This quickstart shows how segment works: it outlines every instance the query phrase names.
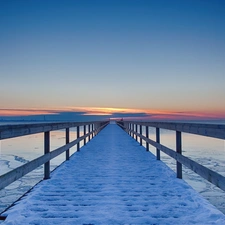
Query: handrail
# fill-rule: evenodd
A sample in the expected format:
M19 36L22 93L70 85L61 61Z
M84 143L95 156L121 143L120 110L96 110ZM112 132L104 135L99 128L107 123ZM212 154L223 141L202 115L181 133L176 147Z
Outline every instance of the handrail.
M146 150L149 151L148 144L150 144L155 147L157 151L156 156L157 159L160 160L160 151L162 151L177 161L177 177L182 179L182 165L184 165L202 177L218 187L224 191L225 191L225 177L210 169L192 160L187 157L182 155L181 142L181 132L196 134L204 136L212 137L221 139L225 139L225 126L223 125L200 124L186 123L177 123L179 124L174 123L156 122L145 122L123 121L117 121L117 124L123 129L130 135L137 140L138 136L140 139L140 144L142 143L142 139L146 141ZM160 134L159 129L161 128L176 131L176 151L165 146L160 143ZM148 136L149 127L153 127L152 126L156 128L156 141L152 140ZM142 127L144 124L146 127L146 132L145 137L142 133ZM138 124L140 127L140 134L137 128Z
M94 121L92 122L72 122L44 123L23 124L13 125L0 125L0 140L11 138L28 135L45 132L50 131L58 130L63 129L81 126L94 124L98 123L102 123L99 121Z
M217 138L220 139L225 139L225 125L207 124L191 123L171 122L150 122L132 121L120 121L116 123L133 124L144 126L147 126L152 127L166 129L171 130L188 133L204 136Z
M66 144L50 152L48 147L48 151L45 151L45 154L11 171L0 176L0 190L32 171L45 163L45 173L44 178L46 179L50 178L50 160L56 157L66 151L66 160L69 160L69 149L75 145L80 143L80 141L85 140L84 144L86 144L86 139L87 137L89 142L92 135L92 138L100 132L104 127L108 125L109 121L98 121L96 122L71 123L43 124L38 124L16 125L0 126L0 131L4 134L2 139L6 139L6 135L9 138L23 136L22 133L26 131L24 135L26 135L43 132L48 135L45 135L45 142L49 143L49 131L56 130L66 128ZM83 126L85 127L83 136L79 137L79 134L77 134L77 139L70 142L68 141L69 137L69 132L68 128L72 127L74 126L78 127ZM88 126L88 133L85 133L87 124ZM79 152L79 147L78 150Z

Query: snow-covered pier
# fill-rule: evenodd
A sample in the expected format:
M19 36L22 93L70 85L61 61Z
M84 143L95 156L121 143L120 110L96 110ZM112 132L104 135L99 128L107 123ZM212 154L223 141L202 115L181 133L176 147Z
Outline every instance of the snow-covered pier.
M176 178L176 174L143 147L119 127L115 124L110 124L103 129L98 135L51 174L51 178L44 180L37 185L22 199L6 212L3 214L7 217L3 224L13 225L24 224L36 225L61 224L174 224L225 224L225 216L202 197L181 179Z

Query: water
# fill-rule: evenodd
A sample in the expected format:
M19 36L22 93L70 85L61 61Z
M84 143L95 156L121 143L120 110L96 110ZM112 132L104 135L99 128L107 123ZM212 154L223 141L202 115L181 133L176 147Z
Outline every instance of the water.
M16 138L8 139L0 141L0 175L5 173L43 154L44 134L42 133ZM225 141L223 140L182 133L182 142L183 154L203 165L225 176L224 166L225 160ZM38 182L43 179L43 165L32 172L0 191L0 212L2 211L16 200ZM188 183L204 197L225 214L225 202L222 200L225 199L225 192L216 187L199 176L187 168L183 167L183 179ZM51 136L50 146L51 150L55 149L65 144L65 130L64 130L50 132ZM175 149L175 132L161 129L161 143L170 148ZM176 162L168 156L162 153L161 154L161 160L167 164L172 169L176 172ZM65 155L64 153L51 161L51 171L55 169L58 165L65 160ZM70 140L76 139L76 130L71 128L70 136ZM155 140L155 129L150 127L150 138ZM153 146L150 146L150 150L154 155L156 151ZM76 146L70 150L71 154L76 152ZM143 126L143 134L145 134L145 130ZM145 142L142 143L145 147ZM83 132L81 129L81 136ZM82 141L81 146L84 145Z
M44 133L40 133L31 135L8 139L0 140L0 175L4 174L42 155L44 151ZM36 169L30 173L0 191L0 212L1 212L29 190L29 189L43 179L44 170L44 166L41 166ZM59 130L50 132L50 151L62 146L65 145L65 130ZM65 160L65 152L52 160L50 164L50 170L52 171ZM75 127L70 130L70 141L75 140L77 135ZM76 152L78 146L75 146L70 149L70 155ZM80 131L80 135L83 135L83 131L81 127ZM83 140L80 144L81 148L83 145Z

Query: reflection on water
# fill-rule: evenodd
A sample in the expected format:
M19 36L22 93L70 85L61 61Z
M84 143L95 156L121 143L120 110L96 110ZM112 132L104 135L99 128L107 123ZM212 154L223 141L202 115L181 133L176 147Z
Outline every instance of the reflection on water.
M45 135L42 133L22 137L3 140L0 143L0 175L5 173L43 154L44 144L43 140ZM183 154L203 165L225 176L224 166L225 160L225 140L217 139L182 133L182 138ZM0 211L2 211L27 191L35 184L43 178L43 165L32 172L0 191ZM184 167L183 168L183 178L188 183L225 214L225 202L222 200L225 199L225 193L190 170ZM50 149L53 150L65 144L65 130L53 131L51 133ZM176 141L175 136L175 132L162 129L160 130L161 136L161 143L175 150L175 145ZM176 162L168 156L162 153L161 154L161 160L167 164L171 168L175 171L176 169ZM51 161L51 171L66 159L64 153ZM154 140L156 135L154 128L149 128L149 137ZM70 136L70 141L76 139L76 129L71 129ZM150 150L154 155L156 150L153 146L150 146ZM76 145L70 151L72 155L76 150ZM145 130L143 126L143 134L145 134ZM83 130L81 128L81 135L83 134ZM145 147L145 143L143 140L143 144ZM81 146L84 145L82 141Z

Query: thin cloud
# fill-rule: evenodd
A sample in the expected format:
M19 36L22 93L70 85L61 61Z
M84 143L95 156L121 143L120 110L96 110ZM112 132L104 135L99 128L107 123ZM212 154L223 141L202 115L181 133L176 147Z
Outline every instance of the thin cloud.
M67 108L55 109L37 109L33 108L29 109L0 109L0 116L3 117L25 117L23 118L48 115L44 118L50 118L48 119L54 118L58 120L62 119L74 120L79 117L80 120L83 115L86 118L102 118L106 119L113 118L134 119L145 120L182 120L205 119L225 119L225 113L221 113L215 112L216 113L198 112L181 112L183 111L178 112L164 111L145 109L137 109L121 108L87 107L65 107Z

